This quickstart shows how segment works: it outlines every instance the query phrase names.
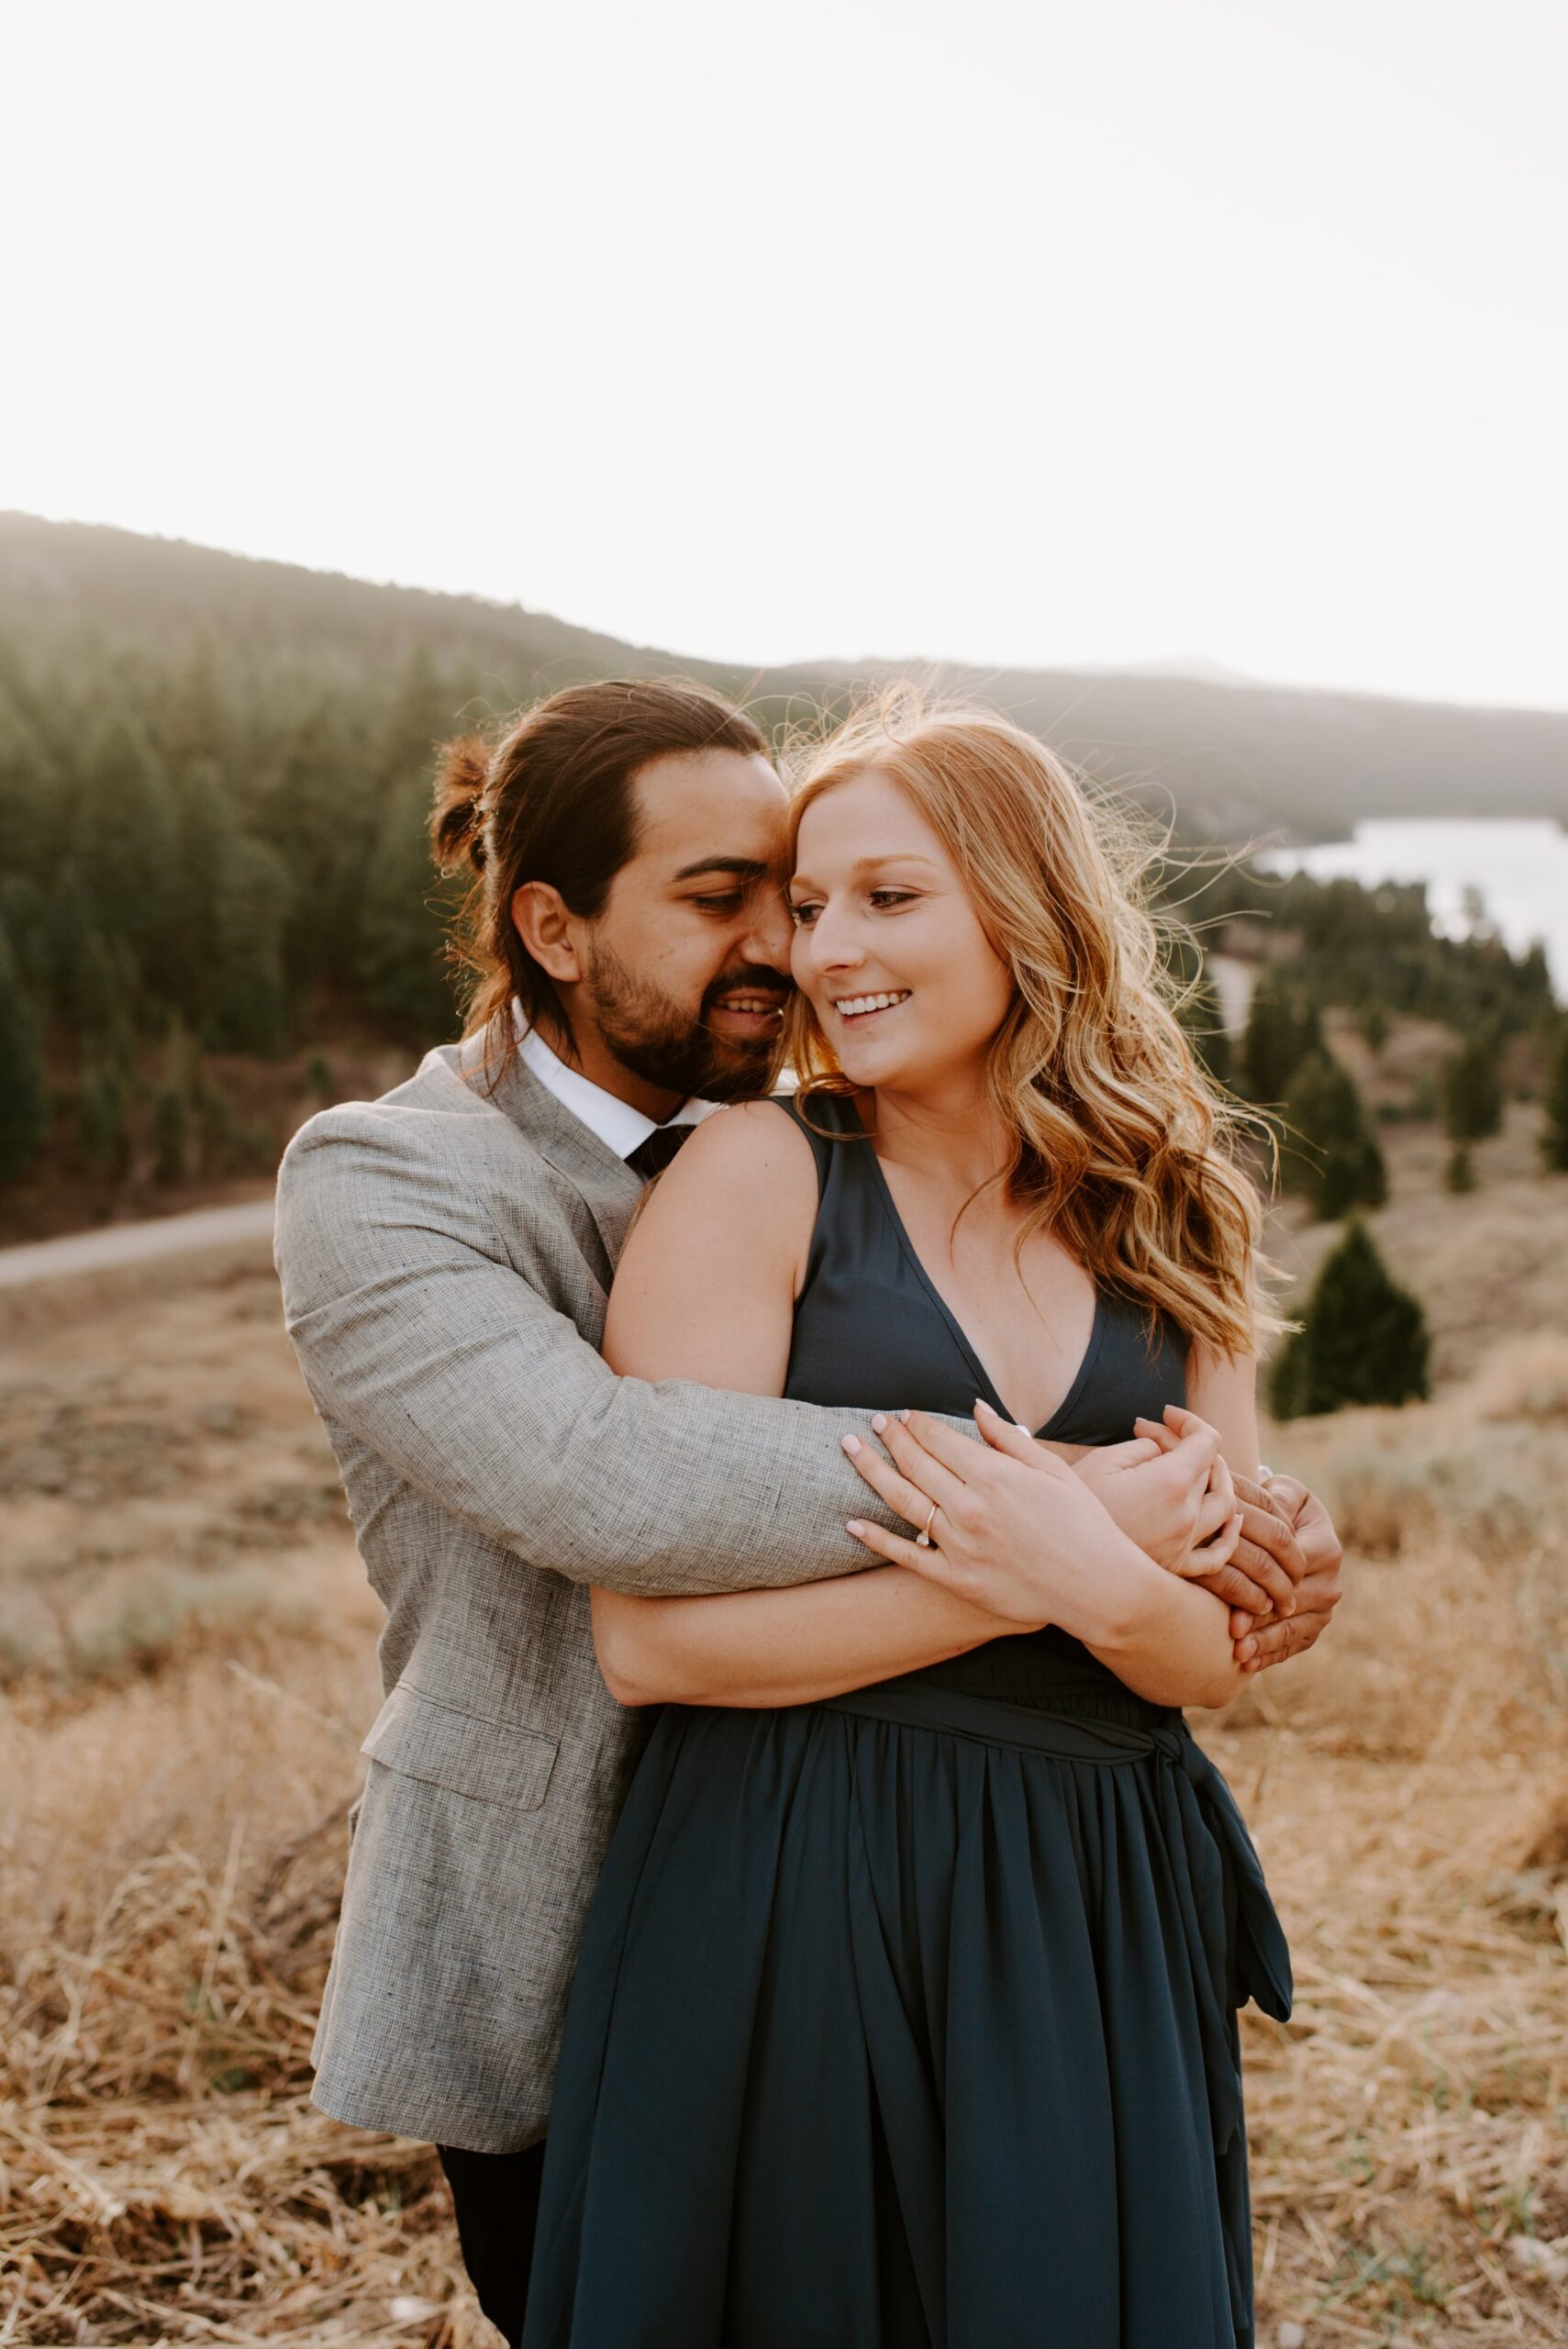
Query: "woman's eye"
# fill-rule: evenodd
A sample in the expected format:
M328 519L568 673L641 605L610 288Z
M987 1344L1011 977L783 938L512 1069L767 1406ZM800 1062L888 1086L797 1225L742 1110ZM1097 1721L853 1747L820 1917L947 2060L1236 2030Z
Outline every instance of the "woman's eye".
M913 902L916 893L888 889L880 889L870 892L870 902L874 906L885 908Z
M798 928L808 927L820 909L817 903L791 901L789 909L794 925Z

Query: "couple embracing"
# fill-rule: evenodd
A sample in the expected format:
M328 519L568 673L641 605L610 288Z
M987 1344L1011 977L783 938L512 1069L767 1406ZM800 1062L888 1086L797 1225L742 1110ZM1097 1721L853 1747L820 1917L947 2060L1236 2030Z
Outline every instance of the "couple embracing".
M1170 1006L1129 851L1049 751L989 712L887 702L832 734L786 787L750 718L694 686L623 681L568 688L532 708L496 744L448 750L434 826L438 859L474 868L464 932L476 979L467 1032L382 1101L330 1108L295 1137L279 1182L278 1251L289 1329L339 1461L364 1563L385 1609L384 1683L317 2049L317 2101L340 2120L437 2143L480 2300L510 2343L543 2349L1251 2349L1253 2305L1237 2009L1288 2012L1289 1959L1244 1823L1184 1720L1313 1642L1338 1598L1339 1543L1313 1497L1259 1468L1253 1397L1259 1204Z

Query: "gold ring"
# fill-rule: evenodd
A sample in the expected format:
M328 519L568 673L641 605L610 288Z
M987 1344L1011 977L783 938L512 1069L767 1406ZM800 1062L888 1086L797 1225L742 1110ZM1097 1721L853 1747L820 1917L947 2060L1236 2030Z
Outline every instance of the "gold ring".
M924 1527L915 1537L916 1546L934 1547L931 1538L931 1529L940 1506L933 1502Z

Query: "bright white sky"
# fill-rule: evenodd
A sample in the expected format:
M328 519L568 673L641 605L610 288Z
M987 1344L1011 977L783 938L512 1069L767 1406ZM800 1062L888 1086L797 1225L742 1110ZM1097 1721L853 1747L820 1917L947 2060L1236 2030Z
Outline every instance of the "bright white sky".
M50 0L10 12L0 54L5 359L0 367L0 506L119 524L359 573L511 598L673 651L751 660L877 653L1047 664L1199 656L1262 677L1568 707L1568 10L1562 0L508 0L428 5Z

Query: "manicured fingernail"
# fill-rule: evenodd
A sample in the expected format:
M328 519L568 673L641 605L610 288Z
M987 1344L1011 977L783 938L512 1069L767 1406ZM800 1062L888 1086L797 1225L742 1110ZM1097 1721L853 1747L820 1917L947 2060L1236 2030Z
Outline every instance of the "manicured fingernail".
M992 1406L983 1398L976 1398L974 1406L975 1410L986 1413L991 1416L995 1416Z
M855 1520L846 1520L846 1529L851 1535L858 1536L862 1535L866 1530L865 1521Z
M896 1417L901 1424L907 1424L911 1415L908 1408L897 1411Z
M873 1414L870 1423L873 1431L880 1435L884 1431L887 1424L886 1416L881 1413Z
M862 1448L860 1439L852 1434L845 1434L841 1439L842 1448L846 1453L854 1456Z

